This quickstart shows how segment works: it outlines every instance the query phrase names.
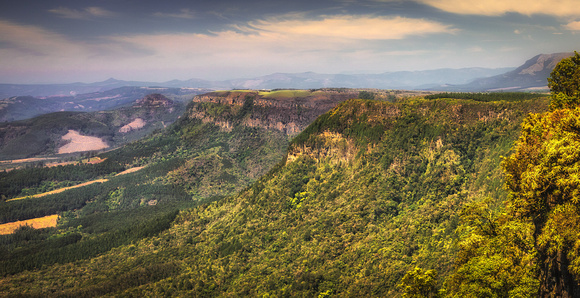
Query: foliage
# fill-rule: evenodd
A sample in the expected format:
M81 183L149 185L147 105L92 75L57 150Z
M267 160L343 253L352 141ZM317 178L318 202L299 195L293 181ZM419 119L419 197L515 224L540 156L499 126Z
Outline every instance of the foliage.
M580 53L575 52L574 56L562 59L555 67L548 78L548 86L550 87L552 94L552 100L549 107L553 110L563 108L575 108L578 104L580 93Z
M362 99L371 100L375 99L375 95L371 92L367 91L360 91L359 94L358 98Z
M447 92L443 93L439 93L425 96L425 99L454 98L452 99L466 99L483 102L500 101L520 101L536 99L545 96L545 94L537 93L515 92L493 92L479 93L457 92Z
M500 206L495 213L488 205L474 205L466 209L463 223L464 231L456 270L450 281L451 289L455 296L503 297L526 296L577 296L580 291L580 243L577 236L580 232L579 186L580 157L578 153L580 125L580 110L577 106L580 77L579 65L580 55L576 52L573 57L564 59L556 66L549 79L549 85L552 90L551 112L531 113L522 123L520 136L513 148L513 153L504 160L505 184L509 194L504 206Z
M580 199L579 179L577 174L580 169L580 157L577 149L580 145L578 131L580 131L580 108L574 109L560 109L547 113L530 115L522 125L522 134L514 149L514 153L505 161L506 185L511 195L510 201L515 213L533 223L541 280L543 280L542 291L549 293L561 287L561 291L574 292L580 289L578 283L580 271L576 264L580 263L580 254L577 248L580 244L577 239L580 229L575 220L580 217L578 206Z
M43 265L50 265L56 263L66 263L95 256L123 244L127 244L145 237L152 236L168 228L177 214L177 210L166 209L161 212L153 207L131 212L133 218L128 220L118 215L126 216L127 212L117 214L116 218L112 216L91 217L90 220L83 220L84 223L88 223L89 227L103 223L108 219L107 225L123 223L122 225L114 226L107 231L91 237L82 232L86 232L81 225L60 234L23 229L12 235L0 236L3 259L0 262L0 276L37 268Z
M533 227L529 222L518 220L501 210L500 206L493 206L493 201L489 199L466 205L461 214L462 224L458 229L462 234L459 244L459 250L456 261L456 268L454 273L448 281L448 290L451 297L530 297L537 296L539 285L537 278L537 266L535 260L536 255L534 250Z
M424 272L421 268L415 267L416 268L410 271L401 279L401 284L398 286L403 289L404 292L403 297L415 298L432 297L437 297L437 275L438 275L436 270L428 270Z
M357 100L347 101L319 118L292 142L287 155L277 159L277 166L246 187L238 194L180 212L170 228L152 236L119 246L99 256L60 265L56 264L4 277L0 290L11 294L36 295L199 296L362 296L387 297L403 295L397 287L408 272L417 267L427 269L416 276L419 281L429 275L427 287L434 294L433 285L441 285L453 270L457 251L459 213L467 200L478 201L483 196L504 193L493 184L502 178L497 157L507 154L511 143L515 140L521 119L530 113L547 108L544 100L517 102L478 102L462 100L427 100L417 99L397 103ZM263 169L272 167L255 162L267 151L264 140L274 142L275 138L256 128L233 127L230 132L207 120L187 118L172 129L170 134L179 145L163 146L149 158L138 150L149 150L145 143L132 145L122 150L136 150L135 164L150 162L149 166L136 173L111 179L89 209L69 210L65 219L70 230L82 226L79 233L101 233L96 224L85 230L81 220L100 217L104 227L108 214L124 214L121 207L109 212L109 198L121 202L131 193L138 194L138 186L192 185L188 192L198 190L200 185L221 185L237 174L232 167L239 164L251 169L257 164ZM111 152L108 158L130 161L132 154ZM217 180L195 177L196 172L216 174ZM126 210L133 210L130 204L138 198L129 195ZM233 120L241 109L241 104L230 111ZM151 144L159 144L161 137L150 137ZM509 233L523 233L516 227Z
M29 188L36 188L43 185L45 186L40 192L52 190L57 187L47 187L45 182L70 182L73 184L95 179L113 173L117 173L125 170L125 166L112 160L104 160L106 161L96 164L68 165L44 168L36 168L20 169L7 172L0 172L0 192L8 198L19 197L21 192ZM29 195L35 194L29 192L21 195Z

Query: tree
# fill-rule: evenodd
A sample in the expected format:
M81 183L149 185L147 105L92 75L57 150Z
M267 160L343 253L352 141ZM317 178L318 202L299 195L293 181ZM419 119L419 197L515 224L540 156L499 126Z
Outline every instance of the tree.
M578 106L580 91L580 56L576 51L573 57L564 59L556 66L549 79L549 85L552 92L551 111L541 114L531 114L524 120L520 137L514 148L514 153L502 163L506 174L506 186L510 194L509 205L513 213L521 219L531 221L534 227L533 237L537 254L537 263L539 268L540 296L554 296L575 297L580 295L580 225L580 150L580 110Z
M433 297L437 297L437 280L438 274L436 270L428 270L424 272L421 268L416 267L412 270L408 271L401 281L399 287L403 289L404 293L403 297L414 298Z
M367 91L360 91L358 97L360 99L364 99L373 100L375 98L375 94L371 92Z
M577 236L580 232L580 204L580 133L580 109L562 109L542 114L531 114L522 125L522 133L514 149L514 153L503 162L506 175L506 185L510 195L510 205L516 215L533 223L535 244L540 272L540 290L542 296L567 293L570 298L580 294L580 286L578 282L580 275L580 240Z
M573 107L578 105L580 96L580 54L576 51L573 57L563 59L559 62L551 73L550 78L548 78L548 86L550 87L552 95L552 100L550 106L551 110L562 108Z
M512 154L502 162L505 174L505 185L509 195L504 208L494 213L486 202L468 205L462 212L462 225L458 231L468 231L460 240L455 272L448 281L448 288L454 297L580 297L580 184L580 67L580 55L575 52L575 56L561 60L552 73L548 83L552 92L551 111L538 114L531 114L522 122L521 135L512 149Z

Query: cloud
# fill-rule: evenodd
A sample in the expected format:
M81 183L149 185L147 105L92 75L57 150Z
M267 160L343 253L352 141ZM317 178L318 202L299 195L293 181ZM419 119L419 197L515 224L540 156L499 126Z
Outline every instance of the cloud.
M254 28L262 32L272 32L277 34L293 36L311 36L331 38L340 38L366 40L381 40L402 39L409 36L416 35L422 35L440 33L453 33L457 31L450 26L437 22L421 19L416 19L400 17L347 16L327 16L320 20L303 20L299 19L291 20L262 20L250 23L250 26L246 28L246 31L253 31L249 28Z
M179 13L164 13L160 12L154 13L154 16L159 17L176 18L187 19L191 19L195 18L195 13L189 9L181 9Z
M118 14L99 7L88 7L82 10L78 10L64 7L57 8L48 10L50 12L64 18L77 19L98 18L109 18L114 17Z
M43 56L52 55L56 53L69 52L71 48L69 44L70 42L63 36L36 26L22 25L6 21L0 20L0 43L4 45L1 49L6 50L26 51L24 52L38 56Z
M104 42L91 44L78 41L73 41L61 34L37 26L23 25L3 20L0 20L0 55L3 59L0 62L0 69L19 68L25 69L29 68L33 70L46 69L60 69L68 67L76 67L81 68L87 66L96 61L95 65L103 62L104 60L119 59L136 55L134 50L130 51L125 46L117 44Z
M106 73L105 78L120 73L131 73L131 79L165 76L166 79L200 77L224 78L252 73L315 71L337 72L359 69L385 71L379 61L396 60L388 65L389 69L409 67L408 60L417 55L427 55L423 46L419 49L392 46L394 40L437 34L454 34L457 30L448 25L423 19L414 19L398 17L385 18L368 16L325 16L317 20L309 20L297 15L291 17L287 15L283 18L255 21L242 26L208 34L192 33L160 33L102 36L98 42L73 41L65 36L40 27L20 25L0 20L0 77L12 78L17 70L23 78L39 77L41 72L53 74L49 78L64 77L78 79L80 73L94 77L98 73ZM406 57L406 62L396 57Z
M563 26L565 29L573 31L580 31L580 21L573 21L575 22L571 22L566 25Z
M157 58L180 57L189 60L201 55L212 57L220 55L231 57L242 57L255 59L260 56L259 52L282 58L286 56L294 56L306 53L342 53L376 48L376 42L401 39L412 36L420 36L430 34L453 33L458 31L447 25L432 21L399 17L389 18L362 16L328 16L318 20L291 19L279 20L275 19L254 21L244 26L211 34L186 33L172 34L147 34L123 36L112 36L109 40L152 52ZM376 49L381 52L385 49Z
M557 16L561 17L566 16L576 16L580 15L580 6L577 0L560 0L556 1L550 0L482 0L476 1L454 0L416 0L444 11L459 14L483 15L490 16L499 16L508 13L517 13L530 16L540 14Z

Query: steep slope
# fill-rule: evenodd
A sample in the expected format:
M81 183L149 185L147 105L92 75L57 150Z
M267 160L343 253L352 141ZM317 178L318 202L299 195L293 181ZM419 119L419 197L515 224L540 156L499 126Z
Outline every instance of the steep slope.
M106 294L140 296L182 295L187 296L396 296L398 283L405 273L416 266L438 270L442 280L453 269L458 213L466 202L480 200L486 196L505 197L498 165L501 156L506 154L517 136L522 118L530 112L538 112L547 109L547 99L540 99L517 102L480 102L451 99L424 100L418 99L394 103L350 99L320 117L293 140L286 156L278 165L238 195L181 212L168 230L86 261L52 266L7 277L0 281L0 290L10 294L90 296ZM182 130L182 137L197 136L202 131ZM248 107L247 97L235 116ZM227 122L221 121L220 129L227 129ZM234 123L244 117L230 117Z

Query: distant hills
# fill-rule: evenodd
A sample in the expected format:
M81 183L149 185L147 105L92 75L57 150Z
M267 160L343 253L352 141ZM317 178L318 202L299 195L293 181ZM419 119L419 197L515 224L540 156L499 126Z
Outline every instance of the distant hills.
M521 66L511 71L501 74L485 78L479 78L467 84L442 86L434 89L441 90L474 92L483 91L519 91L548 90L547 83L547 79L558 62L565 58L572 56L574 53L557 53L553 54L540 54L528 60Z
M92 112L116 109L122 107L131 106L135 101L153 93L161 93L175 101L182 102L189 101L195 95L209 91L202 89L174 88L145 87L126 86L104 91L64 96L39 97L31 96L13 96L8 98L0 99L0 122L7 122L27 119L44 114L62 111L87 112Z
M211 81L199 79L181 80L174 80L166 82L145 82L117 80L112 78L105 81L88 84L84 83L36 85L0 84L0 99L15 96L24 96L45 97L52 96L69 97L84 93L104 92L123 87L154 87L177 88L199 88L200 91L242 89L312 89L333 87L356 88L401 89L415 90L420 89L425 89L446 84L466 84L477 78L489 77L502 74L514 68L499 68L495 69L483 68L472 68L452 69L444 69L417 71L409 71L387 72L379 74L321 74L312 72L296 73L278 73L252 78L243 78L221 81Z
M431 70L386 72L378 74L323 74L311 72L297 73L278 73L252 78L243 78L219 81L213 81L200 79L176 80L161 82L124 81L111 78L103 82L87 83L55 84L0 84L0 98L6 98L16 96L51 97L72 97L87 93L104 92L123 87L144 87L189 88L199 91L198 94L213 90L250 89L312 89L333 87L391 89L452 91L474 92L512 90L538 90L546 89L547 78L553 68L561 59L572 55L572 53L556 53L554 54L540 54L530 59L518 68L509 67L503 68L483 68L479 67L455 69L448 68Z
M182 102L175 102L160 94L149 94L127 106L107 111L85 112L55 112L42 115L29 119L4 123L0 123L0 160L7 160L65 153L70 153L90 150L95 147L83 147L89 140L81 140L90 138L104 144L105 147L115 147L142 138L157 129L162 129L174 122L183 114L186 105ZM60 150L71 143L78 143L76 149ZM77 140L66 140L63 136L68 133L77 136Z

